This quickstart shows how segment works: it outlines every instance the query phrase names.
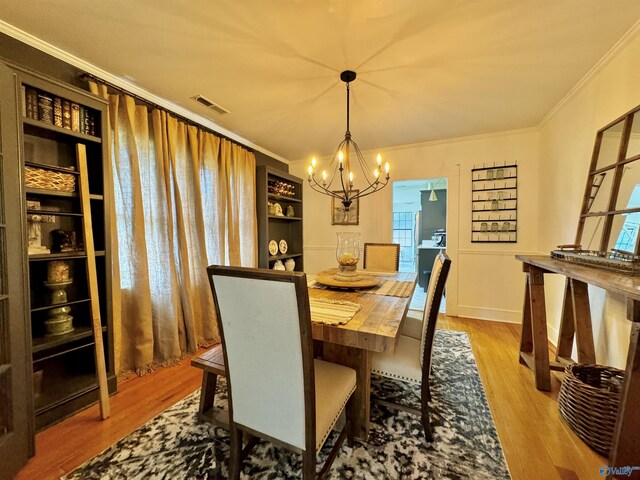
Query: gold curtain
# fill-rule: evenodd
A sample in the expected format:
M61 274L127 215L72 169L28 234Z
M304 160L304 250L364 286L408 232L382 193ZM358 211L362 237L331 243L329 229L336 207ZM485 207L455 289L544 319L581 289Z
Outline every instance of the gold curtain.
M200 347L219 341L206 271L208 264L257 266L257 228L255 206L255 156L245 149L200 128L183 122L163 111L136 104L133 98L123 94L109 95L104 85L90 82L91 91L109 100L109 144L113 179L112 226L114 297L114 346L117 372L133 370L141 374L159 364L171 364Z

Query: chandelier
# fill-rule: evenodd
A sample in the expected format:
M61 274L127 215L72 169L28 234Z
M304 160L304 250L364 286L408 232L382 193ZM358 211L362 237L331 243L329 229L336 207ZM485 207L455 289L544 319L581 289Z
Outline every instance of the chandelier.
M352 139L349 127L350 101L350 82L356 79L356 72L347 70L340 74L340 80L346 83L346 130L344 139L340 143L329 165L329 169L333 168L332 175L328 177L327 171L323 170L319 182L316 176L317 161L314 156L308 169L308 180L311 187L314 191L333 197L341 202L345 212L348 212L353 201L381 190L388 184L390 177L389 173L390 167L388 161L384 166L384 180L382 170L382 158L379 153L376 159L377 163L371 174L366 165L362 154L356 142ZM358 165L362 173L362 177L367 184L366 188L354 189L354 165Z

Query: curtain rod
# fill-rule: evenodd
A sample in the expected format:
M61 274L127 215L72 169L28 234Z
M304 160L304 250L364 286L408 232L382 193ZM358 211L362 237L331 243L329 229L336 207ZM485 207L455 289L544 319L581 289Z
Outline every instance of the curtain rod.
M79 74L80 78L92 80L103 84L116 91L130 96L146 105L166 112L171 115L188 124L193 125L226 140L242 147L250 152L255 153L254 149L251 148L212 129L202 125L167 108L151 101L137 94L131 92L119 86L105 80L87 72Z

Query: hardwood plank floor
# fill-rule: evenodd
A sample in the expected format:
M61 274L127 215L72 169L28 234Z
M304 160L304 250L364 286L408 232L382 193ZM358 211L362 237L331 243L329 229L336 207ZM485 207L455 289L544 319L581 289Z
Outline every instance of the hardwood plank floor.
M595 453L579 440L562 421L557 411L557 396L560 385L560 374L552 373L552 392L536 391L532 372L518 363L520 325L447 317L440 321L439 327L468 333L512 478L516 480L586 480L602 478L598 473L601 466L607 464L606 459ZM15 479L56 479L74 469L199 387L202 371L190 366L190 359L185 359L176 367L161 369L151 374L122 382L119 386L119 393L111 397L111 418L101 422L97 405L86 410L38 434L36 438L36 454Z

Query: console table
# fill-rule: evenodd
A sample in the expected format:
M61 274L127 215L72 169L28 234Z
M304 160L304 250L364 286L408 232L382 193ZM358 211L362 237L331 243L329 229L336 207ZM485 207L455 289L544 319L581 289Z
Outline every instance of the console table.
M578 352L578 362L583 363L596 363L587 286L591 284L627 298L627 317L632 323L624 383L609 460L611 466L637 465L640 458L640 364L640 278L615 273L553 259L548 256L530 256L520 255L515 258L523 263L523 271L527 273L520 350L520 363L526 365L534 371L537 389L547 391L551 390L550 369L563 370L565 365L572 361L570 357L575 336ZM565 293L555 361L549 361L544 286L544 274L559 274L566 277Z

